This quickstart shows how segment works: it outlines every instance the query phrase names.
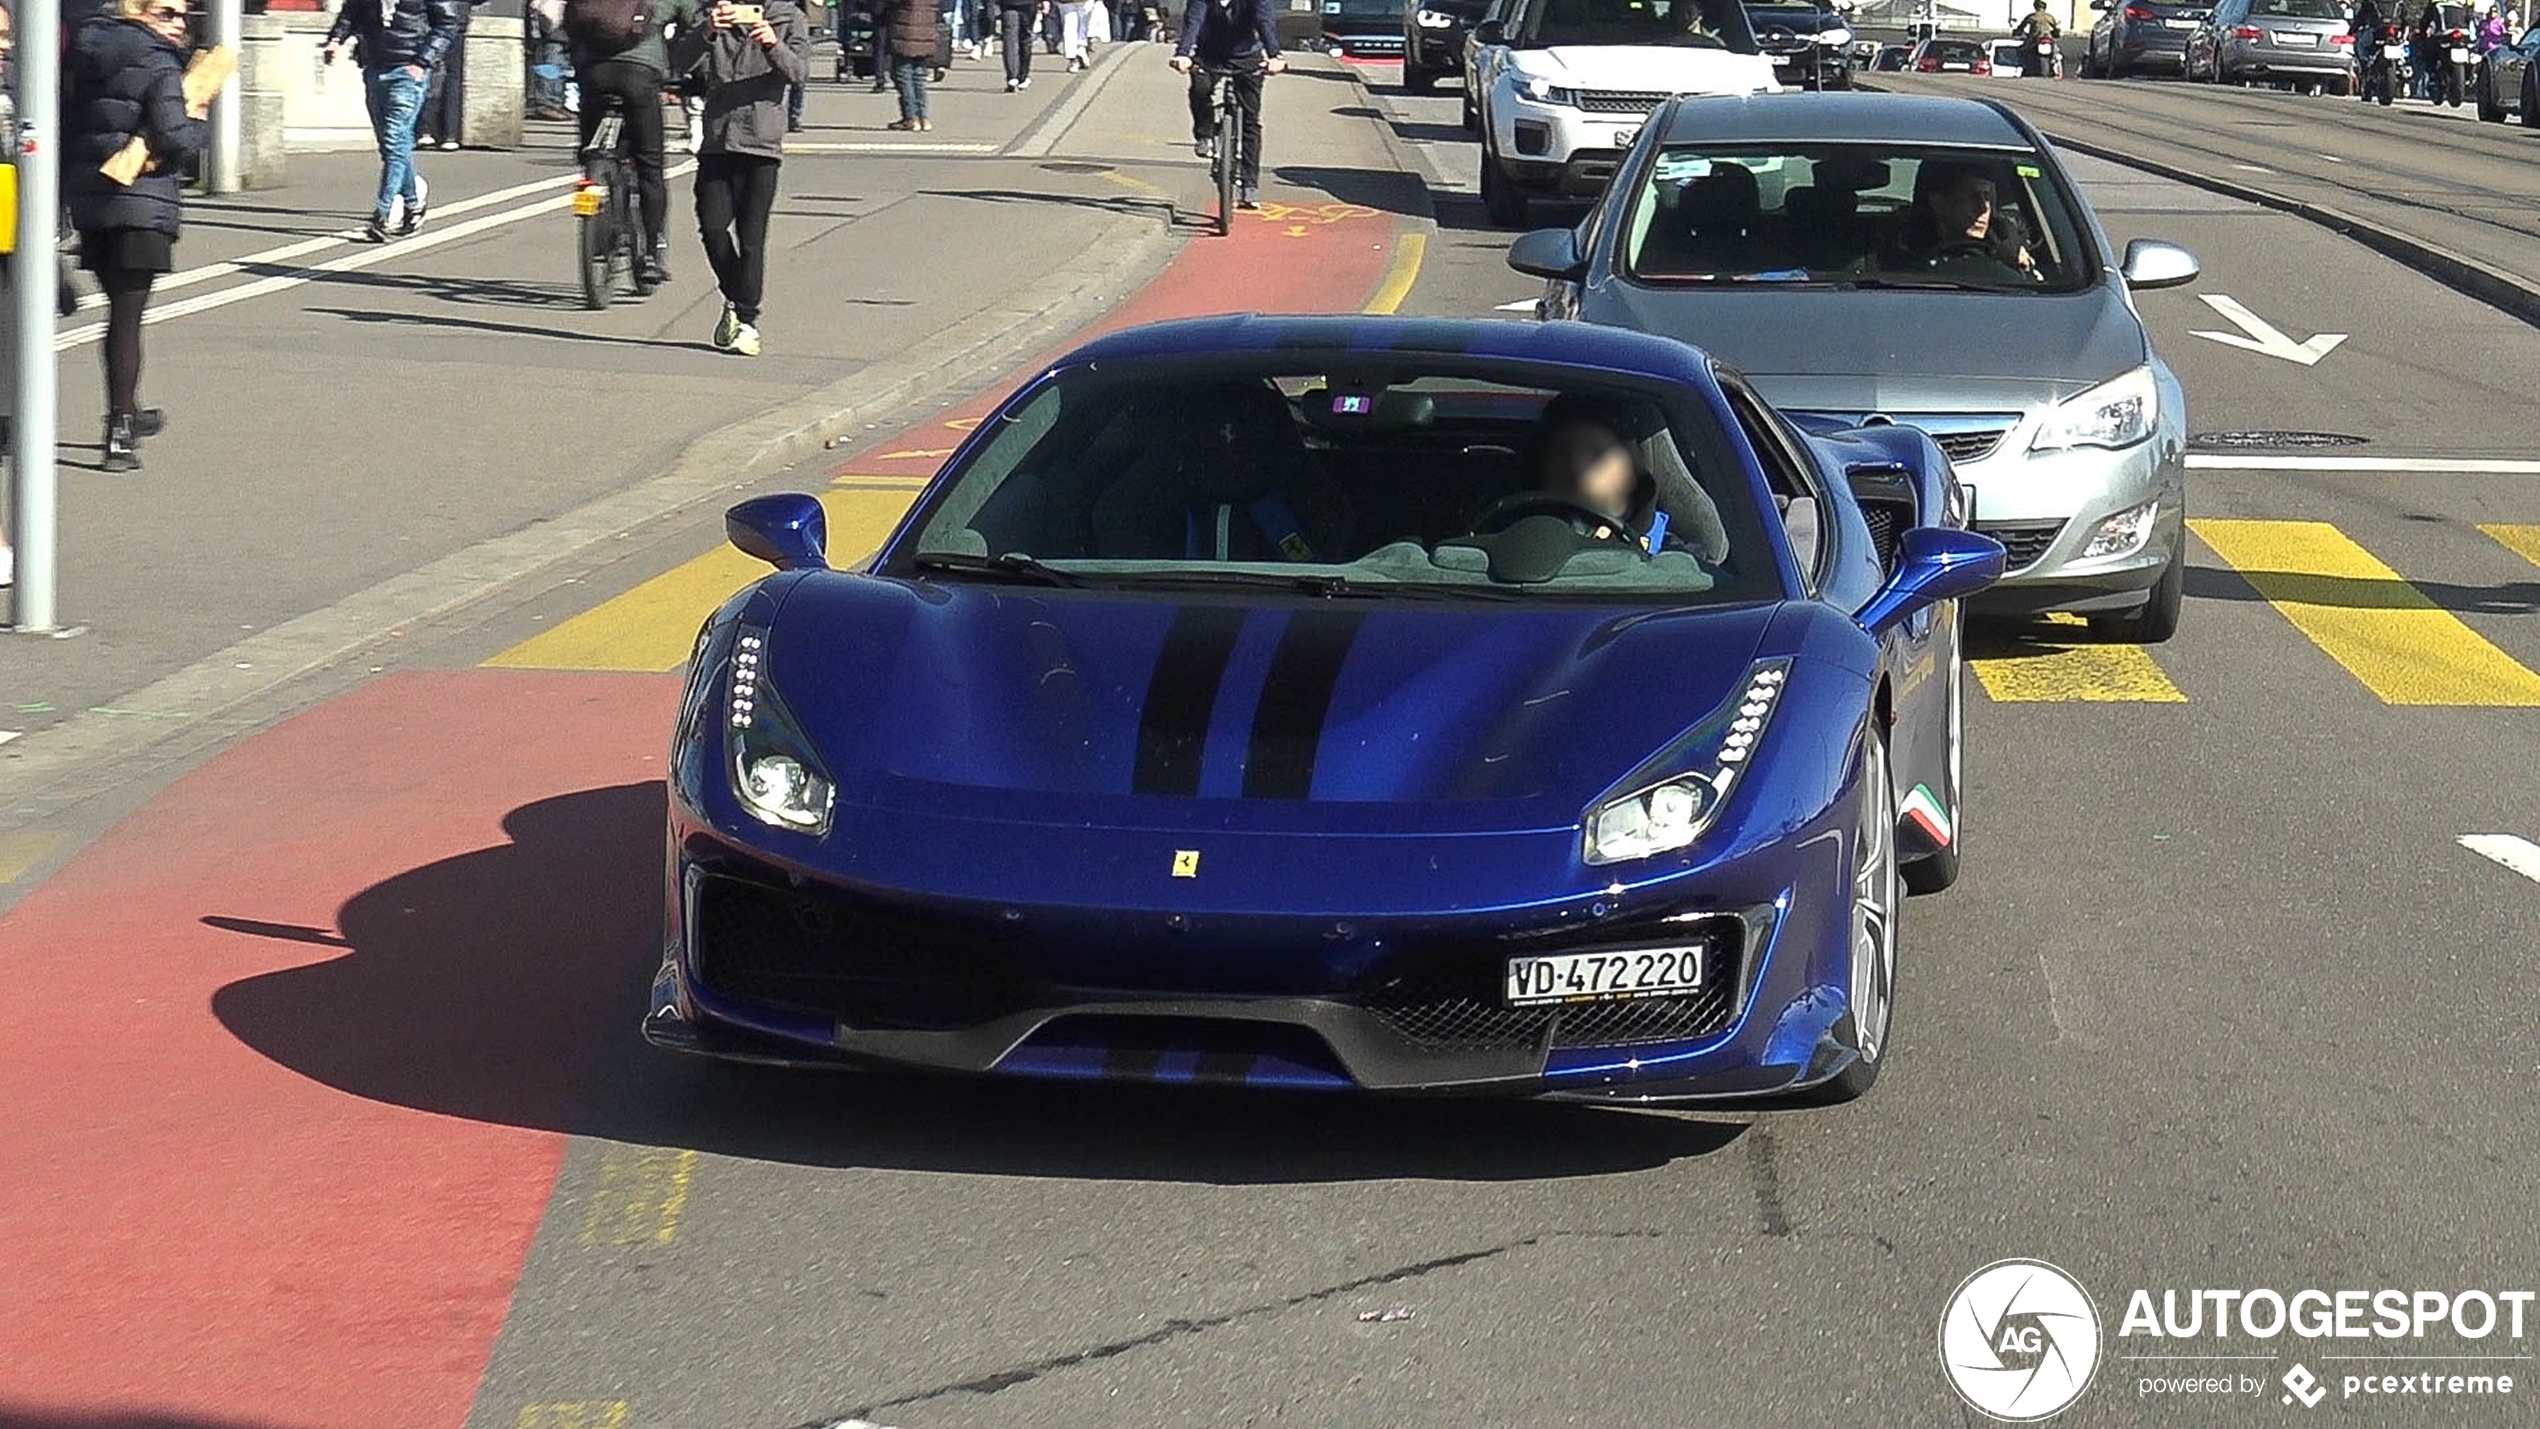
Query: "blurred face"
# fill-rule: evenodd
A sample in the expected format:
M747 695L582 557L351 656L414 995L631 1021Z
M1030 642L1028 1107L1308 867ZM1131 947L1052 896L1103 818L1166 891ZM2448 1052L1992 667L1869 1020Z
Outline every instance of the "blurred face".
M8 12L0 9L0 60L4 60L12 54L14 47L14 36L13 21Z
M1610 516L1621 517L1628 513L1635 483L1635 471L1630 452L1612 430L1592 419L1572 418L1557 426L1546 443L1543 479L1546 489L1579 501Z
M143 12L144 22L157 33L171 40L182 40L185 34L188 11L186 0L150 0Z
M1995 206L1995 187L1992 180L1969 175L1956 181L1934 195L1934 213L1938 231L1944 239L1983 240L1989 232Z

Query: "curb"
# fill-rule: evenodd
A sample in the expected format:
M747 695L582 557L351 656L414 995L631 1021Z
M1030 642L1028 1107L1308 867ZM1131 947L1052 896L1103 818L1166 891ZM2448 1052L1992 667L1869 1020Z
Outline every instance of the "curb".
M141 721L92 709L10 743L0 755L0 831L21 827L115 790L297 705L245 707L359 651L498 595L648 525L672 519L822 452L832 437L884 423L901 411L990 384L1113 305L1173 242L1170 205L1131 200L1129 210L1079 256L1021 292L952 326L924 352L872 364L834 384L693 440L666 472L627 489L456 552L243 639L114 702L113 708L161 715ZM122 776L103 786L92 777L101 768Z

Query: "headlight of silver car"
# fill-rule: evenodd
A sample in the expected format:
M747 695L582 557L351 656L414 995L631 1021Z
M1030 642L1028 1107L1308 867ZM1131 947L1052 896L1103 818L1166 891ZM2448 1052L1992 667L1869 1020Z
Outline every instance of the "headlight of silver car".
M733 795L752 816L769 825L821 836L830 829L835 788L797 724L766 678L767 632L760 627L742 626L733 649L727 708L728 771Z
M1688 770L1592 808L1585 820L1583 859L1591 866L1624 862L1688 847L1713 825L1753 758L1787 681L1788 660L1760 662L1750 673L1749 683L1724 722L1689 746L1695 760Z
M2152 434L2159 415L2157 385L2149 366L2135 369L2058 405L2047 415L2030 449L2042 451L2087 447L2118 449L2141 443Z

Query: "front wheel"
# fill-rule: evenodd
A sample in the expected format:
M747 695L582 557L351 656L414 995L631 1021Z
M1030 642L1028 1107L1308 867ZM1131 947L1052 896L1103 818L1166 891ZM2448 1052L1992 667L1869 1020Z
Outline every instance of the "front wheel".
M2182 617L2185 552L2183 544L2172 549L2169 562L2153 588L2149 600L2136 610L2114 615L2089 617L2087 622L2093 633L2106 640L2147 646L2165 642L2176 634Z
M2520 118L2523 125L2528 128L2540 129L2540 70L2526 69L2521 88Z
M1216 168L1218 209L1216 220L1216 233L1222 237L1231 235L1236 201L1242 131L1239 118L1229 111L1221 110L1219 117Z
M1480 194L1488 217L1493 224L1505 228L1523 228L1526 222L1529 208L1529 198L1507 178L1494 154L1485 144L1480 171Z
M613 297L612 267L618 245L616 196L608 191L606 169L600 169L576 195L577 269L586 308L597 311L609 308ZM597 201L595 212L578 212L594 197Z
M1945 891L1958 880L1961 866L1964 789L1963 769L1965 684L1964 645L1965 620L1962 606L1953 623L1951 658L1946 667L1947 689L1945 698L1943 771L1945 804L1933 811L1927 803L1919 811L1909 802L1903 812L1925 824L1928 835L1942 842L1938 850L1901 868L1901 877L1907 893L1919 896Z
M1841 1103L1868 1093L1883 1066L1891 1029L1897 954L1897 917L1900 885L1896 838L1896 800L1884 736L1874 728L1865 739L1859 772L1860 811L1856 827L1848 928L1850 939L1850 981L1847 989L1856 1057L1822 1088L1824 1100Z

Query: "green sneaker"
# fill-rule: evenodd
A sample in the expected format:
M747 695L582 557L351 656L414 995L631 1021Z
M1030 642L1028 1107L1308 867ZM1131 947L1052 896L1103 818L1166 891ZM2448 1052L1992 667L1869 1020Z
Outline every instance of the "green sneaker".
M735 308L728 302L723 308L721 316L712 334L712 345L716 350L728 351L733 348L745 326L739 321Z

